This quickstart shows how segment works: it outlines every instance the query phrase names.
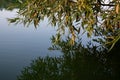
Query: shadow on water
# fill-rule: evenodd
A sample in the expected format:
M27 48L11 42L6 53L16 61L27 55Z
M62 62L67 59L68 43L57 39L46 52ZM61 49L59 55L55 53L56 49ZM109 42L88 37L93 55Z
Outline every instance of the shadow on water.
M115 56L111 55L109 56L105 54L102 52L97 51L95 52L97 53L93 54L94 48L88 49L90 48L84 48L81 44L76 44L73 46L69 45L65 45L63 44L67 44L67 40L65 41L59 41L59 43L58 44L51 47L50 49L56 49L60 50L63 54L62 56L58 57L46 57L44 58L40 57L35 60L33 60L31 64L27 67L23 69L21 73L18 77L18 80L119 80L120 78L120 71L119 66L120 68L119 58L120 56ZM96 54L100 54L101 52L101 55L96 55Z
M32 62L30 66L25 68L24 69L21 74L21 75L18 76L18 80L119 80L120 78L120 68L119 70L120 64L118 63L114 63L114 61L109 60L104 64L98 61L97 60L95 57L89 56L84 56L80 54L74 54L74 56L66 55L59 57L55 58L51 57L47 57L43 58L40 57Z

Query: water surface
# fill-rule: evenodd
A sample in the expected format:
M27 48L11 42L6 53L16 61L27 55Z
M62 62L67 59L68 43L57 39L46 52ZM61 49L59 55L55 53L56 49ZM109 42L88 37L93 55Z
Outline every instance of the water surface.
M46 73L48 75L41 74L43 75L43 77L49 76L47 73L54 73L50 75L57 75L50 78L54 78L58 80L68 79L68 80L72 79L73 80L80 80L78 79L85 80L89 80L87 79L94 80L119 80L120 78L120 69L119 56L117 56L117 52L119 53L119 48L118 46L118 51L113 51L110 56L105 57L107 58L100 57L100 59L96 58L96 56L92 55L94 56L85 56L83 55L89 53L86 48L81 48L81 46L80 44L76 44L73 48L70 48L70 46L66 46L66 43L68 42L60 42L62 43L57 45L62 49L62 51L60 52L58 51L51 51L47 49L51 46L51 39L50 41L51 36L55 34L56 33L56 29L50 25L48 20L46 17L45 20L40 22L39 26L36 30L33 25L31 25L28 27L24 27L24 25L22 24L16 24L18 25L10 24L8 23L7 18L11 18L16 16L16 12L17 10L15 9L11 11L8 11L4 9L3 8L0 12L0 80L16 80L16 76L18 75L19 76L21 71L25 68L22 67L31 66L31 69L28 68L29 71L33 70L34 73L34 66L38 66L36 69L38 70L38 74L41 73ZM82 38L83 43L86 44L88 39L84 35ZM54 56L60 56L61 54L61 53L62 52L65 54L61 56L63 57L57 58L50 58ZM40 61L44 59L40 58L41 59L35 59L39 57L44 57L46 58L44 60L45 61ZM41 68L42 66L43 70L45 67L46 69L47 70L42 72L42 69ZM30 61L32 60L37 60L34 63L33 63ZM49 64L43 65L41 64L47 63ZM63 46L60 45L64 43L65 45ZM49 58L47 58L45 56L50 56ZM35 64L33 65L30 65L30 63ZM91 50L91 51L95 49L96 48L92 49ZM28 78L32 76L27 76ZM38 64L35 63L39 62L39 64ZM40 73L39 69L41 70L41 72ZM36 77L37 75L33 75ZM57 77L55 76L59 76L59 78ZM24 77L26 77L25 74ZM57 71L58 73L55 72ZM63 74L58 74L61 73ZM39 76L38 77L36 78L39 78Z
M16 75L18 75L22 68L28 65L31 61L32 60L40 56L44 57L45 56L49 55L50 56L56 56L61 55L58 52L54 51L49 51L48 48L49 48L51 43L50 41L50 37L53 35L51 34L55 34L55 28L52 28L51 25L49 25L47 18L39 24L39 26L36 30L33 25L30 25L28 29L26 26L25 28L23 24L19 24L17 25L13 24L9 24L7 20L7 18L11 18L16 16L16 10L9 11L2 9L4 10L0 11L0 80L16 80Z

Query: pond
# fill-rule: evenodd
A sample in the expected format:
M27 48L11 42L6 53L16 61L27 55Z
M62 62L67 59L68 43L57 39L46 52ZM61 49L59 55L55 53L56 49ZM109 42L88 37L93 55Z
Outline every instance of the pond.
M13 24L9 24L8 20L6 19L15 17L17 15L16 11L19 9L5 10L7 9L3 8L8 6L1 5L0 16L0 80L120 80L120 65L119 60L120 62L120 52L119 48L120 46L118 43L117 47L110 52L110 55L104 55L105 51L101 52L97 51L95 46L86 48L86 47L82 46L88 43L86 42L92 39L88 38L86 37L88 36L83 35L79 43L79 40L74 43L74 46L69 45L70 38L68 37L63 37L63 40L58 40L58 44L54 44L54 39L57 39L52 35L56 35L57 27L53 27L49 22L48 18L45 17L43 21L40 22L38 28L37 26L37 30L32 23L29 27L25 27L22 23L17 25ZM5 3L4 0L1 1ZM13 0L8 0L11 1ZM59 39L59 34L58 37ZM81 43L82 40L82 45Z
M51 25L48 25L48 20L46 19L42 22L40 23L40 27L36 29L31 25L29 28L25 27L21 24L17 25L11 24L8 23L7 18L10 18L15 16L16 14L16 10L9 11L5 10L1 10L0 13L0 80L16 80L16 75L18 75L21 69L27 65L35 58L41 56L43 57L48 55L51 56L59 56L60 54L60 52L56 51L49 51L48 48L49 48L51 43L50 39L51 35L55 33L55 28L52 28Z

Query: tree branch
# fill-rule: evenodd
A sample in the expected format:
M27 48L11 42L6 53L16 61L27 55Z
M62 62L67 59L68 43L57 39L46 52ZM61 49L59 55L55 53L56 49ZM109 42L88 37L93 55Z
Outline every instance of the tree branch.
M96 5L107 6L116 6L113 4L101 4L95 3L90 5Z

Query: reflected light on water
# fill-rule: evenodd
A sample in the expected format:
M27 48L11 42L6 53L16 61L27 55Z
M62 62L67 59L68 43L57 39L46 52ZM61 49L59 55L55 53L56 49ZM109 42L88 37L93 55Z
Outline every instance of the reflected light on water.
M36 30L32 24L29 28L25 27L21 24L17 25L11 24L8 23L7 18L11 18L17 15L16 14L17 9L10 11L4 10L0 11L0 80L16 80L16 75L18 75L22 68L30 63L30 61L37 57L42 56L44 56L43 57L48 55L51 56L59 56L60 54L60 52L56 51L49 51L48 48L49 48L51 44L50 39L51 35L55 33L55 29L50 26L52 25L48 25L48 21L46 17L45 20L40 23L38 28ZM57 53L59 54L56 54ZM8 77L5 77L6 76Z

